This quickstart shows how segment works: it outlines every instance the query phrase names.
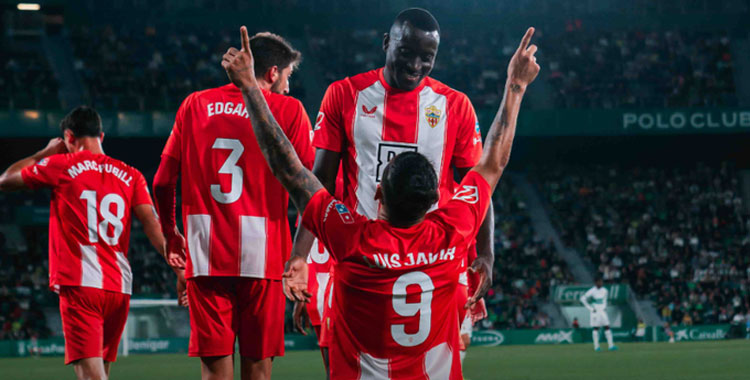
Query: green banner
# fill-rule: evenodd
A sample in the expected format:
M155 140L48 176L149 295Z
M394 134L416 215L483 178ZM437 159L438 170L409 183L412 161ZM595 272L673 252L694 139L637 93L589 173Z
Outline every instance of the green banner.
M580 305L580 299L592 286L568 285L553 286L552 297L554 301L560 304L571 304ZM603 286L608 290L608 301L613 304L621 304L626 303L629 295L629 287L624 284L611 284Z
M731 325L702 325L700 326L689 326L673 327L672 332L674 333L675 341L693 341L716 340L726 339L728 333ZM669 339L663 329L659 329L659 341L666 341Z

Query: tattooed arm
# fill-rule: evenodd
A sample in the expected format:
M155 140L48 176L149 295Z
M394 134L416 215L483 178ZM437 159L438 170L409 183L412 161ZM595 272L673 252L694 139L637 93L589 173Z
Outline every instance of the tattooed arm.
M299 211L303 212L311 197L323 187L311 171L304 167L291 144L274 118L258 85L255 77L253 56L250 47L247 30L243 25L241 29L242 49L230 48L223 57L222 65L226 71L231 81L241 90L256 138L263 154L272 172L289 193L292 200Z
M537 49L536 45L528 46L534 32L534 28L529 28L522 40L519 47L511 59L508 68L508 75L503 99L485 141L482 159L473 169L483 176L493 190L509 161L512 144L514 139L517 119L522 99L527 86L535 79L540 69L534 56Z

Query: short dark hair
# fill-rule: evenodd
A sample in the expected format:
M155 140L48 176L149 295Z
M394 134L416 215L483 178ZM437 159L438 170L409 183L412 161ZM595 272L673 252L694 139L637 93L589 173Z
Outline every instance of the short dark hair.
M77 107L64 117L60 124L62 133L69 129L75 137L99 137L102 132L102 124L101 117L95 109L89 106L83 105Z
M422 217L438 199L438 182L434 167L425 156L416 152L405 152L398 155L389 163L384 172L381 184L384 194L384 203L390 221L409 222L415 221Z
M402 24L406 22L419 29L429 32L436 31L440 34L440 28L438 23L434 16L427 10L420 8L410 8L400 12L397 16L394 22L394 25L398 24Z
M272 66L277 66L280 71L291 65L296 68L301 61L301 53L293 48L284 38L276 34L269 32L260 32L250 38L250 45L253 53L255 73L257 77L263 76Z

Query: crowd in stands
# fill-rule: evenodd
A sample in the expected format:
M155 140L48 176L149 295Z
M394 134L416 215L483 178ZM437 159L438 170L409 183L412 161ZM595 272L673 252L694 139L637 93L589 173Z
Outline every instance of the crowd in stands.
M556 285L573 283L574 279L568 270L566 263L558 257L551 243L540 239L534 232L526 205L517 189L504 180L500 182L493 198L495 210L495 234L496 244L495 253L496 257L493 286L487 294L486 300L489 317L480 323L483 328L508 329L513 328L543 328L550 327L551 321L549 316L540 309L540 302L547 301L552 287Z
M546 33L537 41L546 78L552 87L554 106L558 108L617 108L640 107L695 107L728 106L737 105L734 81L734 64L728 34L691 31L589 31L578 21L571 21L563 33Z
M59 82L42 52L36 51L29 52L3 47L9 49L0 56L0 66L2 72L0 79L0 108L31 109L42 109L59 108L58 92Z
M739 175L732 165L726 163L714 166L700 164L687 168L620 168L615 166L563 167L538 173L549 203L559 218L559 227L568 245L578 248L607 281L628 282L638 294L651 297L666 322L689 325L727 322L750 311L750 218L740 192Z

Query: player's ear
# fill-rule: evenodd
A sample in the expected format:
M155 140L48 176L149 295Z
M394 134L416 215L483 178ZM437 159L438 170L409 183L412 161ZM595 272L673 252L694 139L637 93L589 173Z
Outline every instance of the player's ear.
M101 143L104 139L104 135L105 136L104 132L101 132L99 138L99 139Z
M380 185L377 185L376 190L374 197L374 200L379 201L381 201L383 198L382 193L382 189Z
M390 41L390 37L389 33L384 33L383 40L383 50L384 52L387 51Z
M275 64L267 70L265 74L265 78L266 82L273 84L277 81L280 75L278 68Z

